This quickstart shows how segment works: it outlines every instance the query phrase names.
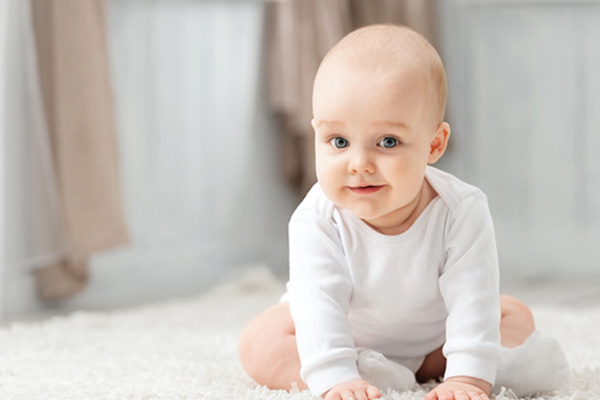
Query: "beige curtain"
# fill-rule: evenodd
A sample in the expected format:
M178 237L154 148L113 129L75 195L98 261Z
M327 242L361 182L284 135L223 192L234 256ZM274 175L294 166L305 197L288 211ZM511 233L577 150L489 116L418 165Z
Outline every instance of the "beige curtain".
M394 23L406 25L422 34L436 47L437 41L437 20L435 0L289 0L270 3L267 7L267 75L269 104L276 117L281 139L282 154L281 164L285 179L303 195L316 180L314 168L313 135L310 123L312 116L311 104L312 82L320 61L332 46L349 32L362 26L375 23Z
M127 243L128 237L121 197L121 186L118 167L118 151L116 137L114 105L110 82L107 37L106 0L32 0L32 10L38 55L39 70L47 122L64 217L64 227L68 248L65 260L38 270L37 277L39 292L44 299L60 299L76 293L84 287L89 278L88 261L92 253Z

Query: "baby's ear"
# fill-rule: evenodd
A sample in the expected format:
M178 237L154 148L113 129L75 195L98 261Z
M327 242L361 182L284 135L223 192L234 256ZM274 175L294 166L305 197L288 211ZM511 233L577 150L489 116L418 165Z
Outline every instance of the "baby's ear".
M314 118L311 121L311 125L314 131L315 130L316 132L316 122Z
M445 151L447 147L448 140L451 132L449 124L446 122L441 122L436 129L435 135L430 143L430 152L428 160L428 164L433 164L439 160Z

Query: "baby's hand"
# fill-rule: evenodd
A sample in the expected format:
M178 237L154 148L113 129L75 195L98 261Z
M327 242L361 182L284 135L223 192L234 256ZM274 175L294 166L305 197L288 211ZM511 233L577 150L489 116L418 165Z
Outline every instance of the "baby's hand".
M491 384L483 380L469 377L454 377L448 379L426 395L425 400L489 400L488 396L491 390Z
M354 380L335 386L326 393L323 396L325 400L373 400L382 397L380 390L376 387L371 385L367 382L362 380Z

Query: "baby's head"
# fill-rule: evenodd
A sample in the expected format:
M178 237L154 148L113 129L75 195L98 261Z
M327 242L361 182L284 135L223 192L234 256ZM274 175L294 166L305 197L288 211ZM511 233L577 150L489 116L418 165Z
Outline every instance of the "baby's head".
M317 176L326 195L337 205L347 209L376 228L394 222L392 218L418 198L423 186L426 166L438 160L445 150L450 131L448 124L443 121L446 98L446 79L441 59L433 47L421 36L408 28L390 25L371 25L350 33L331 49L322 62L315 79L313 91L313 106Z

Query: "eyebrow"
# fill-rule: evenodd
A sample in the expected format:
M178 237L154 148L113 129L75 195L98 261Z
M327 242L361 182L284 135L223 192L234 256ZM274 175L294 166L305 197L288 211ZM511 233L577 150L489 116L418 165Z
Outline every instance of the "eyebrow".
M386 127L390 127L404 129L410 129L408 125L406 123L397 121L379 121L375 123L374 124L374 125Z
M373 125L377 126L386 127L390 127L404 129L410 129L406 123L397 121L376 121ZM317 127L318 127L324 124L327 125L345 125L344 121L334 120L319 120L317 123Z
M344 125L344 122L342 121L335 120L331 121L327 120L321 120L317 121L317 127L318 127L324 124L327 125Z

